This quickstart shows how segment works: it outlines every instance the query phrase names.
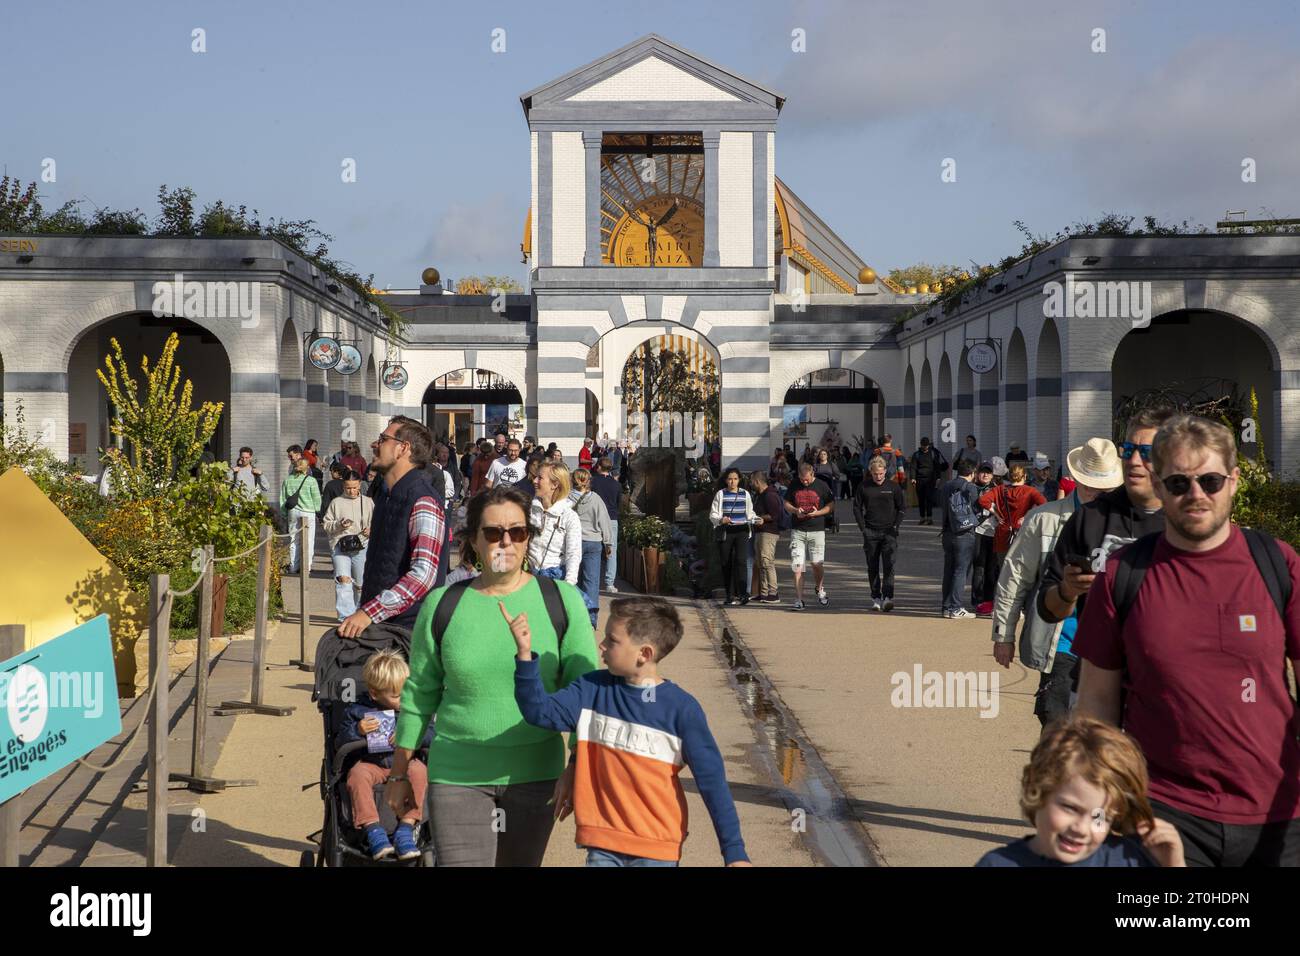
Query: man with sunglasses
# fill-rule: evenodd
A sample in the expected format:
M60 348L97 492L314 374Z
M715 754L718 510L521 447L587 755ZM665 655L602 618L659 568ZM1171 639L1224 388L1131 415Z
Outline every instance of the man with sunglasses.
M430 459L433 444L431 434L422 423L404 416L395 416L371 446L374 456L372 465L385 487L375 502L359 609L337 626L339 636L355 639L373 623L381 623L411 631L426 595L446 577L440 557L446 540L446 525L441 493L436 492L423 471Z
M1151 443L1158 429L1174 415L1174 409L1146 409L1136 414L1128 424L1126 440L1119 449L1123 473L1123 485L1094 499L1076 510L1065 525L1046 564L1037 603L1039 616L1051 625L1062 622L1075 613L1083 620L1087 593L1097 575L1104 572L1109 554L1145 535L1164 530L1165 518L1152 482L1151 463ZM1087 559L1088 569L1084 570L1070 562L1079 558Z
M1300 757L1296 709L1287 685L1285 657L1300 664L1300 558L1288 544L1248 535L1230 521L1238 477L1235 437L1225 425L1183 414L1164 424L1154 439L1152 465L1167 524L1162 534L1111 557L1105 575L1092 587L1090 609L1080 626L1074 647L1082 660L1077 712L1119 725L1140 744L1148 762L1152 810L1180 830L1188 866L1300 865ZM1144 567L1136 594L1128 584L1137 567ZM1254 548L1266 550L1268 571ZM1144 566L1134 559L1140 551L1147 556ZM1285 572L1289 594L1278 577Z

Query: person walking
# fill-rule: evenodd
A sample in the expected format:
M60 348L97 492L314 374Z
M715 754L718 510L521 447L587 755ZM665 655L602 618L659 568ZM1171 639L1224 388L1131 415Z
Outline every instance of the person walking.
M762 471L756 471L750 476L754 510L758 518L755 546L757 570L756 575L758 585L755 600L764 604L780 604L776 563L776 550L782 531L788 529L791 523L783 504L781 489L774 484L770 484Z
M793 526L790 549L796 596L793 610L804 610L802 581L806 566L811 564L814 574L817 599L822 606L827 606L830 602L824 585L825 530L836 501L825 483L816 479L813 466L807 462L799 465L797 481L793 483L786 494L785 507L792 517Z
M337 632L343 638L355 638L375 623L410 633L420 613L426 596L445 579L444 547L448 536L441 495L430 484L423 470L432 452L432 435L422 423L405 416L394 416L371 446L376 482L382 489L376 494L359 608L338 625Z
M602 557L608 557L612 552L612 529L607 509L602 499L591 487L592 477L588 470L580 469L574 473L574 488L568 497L581 524L581 555L577 586L583 595L590 614L592 626L596 627L599 608Z
M1151 805L1156 817L1172 823L1181 836L1188 866L1300 866L1300 754L1295 703L1288 687L1286 660L1300 674L1300 559L1290 544L1230 521L1239 475L1235 434L1221 423L1181 413L1166 420L1151 440L1149 468L1166 526L1105 558L1105 573L1094 575L1074 646L1081 661L1077 712L1120 728L1140 746L1149 764Z
M1045 504L1046 500L1040 492L1026 485L1027 472L1024 465L1018 463L1008 467L1009 482L983 494L979 499L980 507L993 512L997 518L997 526L993 535L994 581L1000 573L1002 564L1013 537L1018 531L1025 516L1030 509Z
M576 587L582 556L582 530L581 523L568 496L572 489L570 473L566 465L547 462L541 466L537 483L537 495L531 503L530 521L537 532L530 542L528 556L533 573L555 579L561 579Z
M970 461L973 470L978 468L983 460L974 435L967 435L965 439L964 446L956 455L953 462L954 468L957 462L964 459Z
M586 469L589 473L593 467L593 439L589 438L584 438L582 447L579 452L579 469Z
M1079 621L1076 613L1057 623L1046 622L1036 611L1037 592L1041 588L1046 556L1051 553L1064 526L1076 509L1118 486L1124 480L1121 462L1114 444L1106 438L1093 438L1067 454L1066 465L1073 478L1070 495L1030 511L1008 552L1000 574L993 613L994 659L1005 668L1009 668L1015 651L1017 624L1024 615L1019 641L1019 656L1024 667L1040 672L1034 712L1043 727L1069 715L1073 671L1078 659L1072 648Z
M932 512L934 497L948 467L948 463L938 448L931 445L928 437L921 437L919 449L913 454L910 462L911 482L917 497L919 513L918 525L933 525Z
M900 532L906 510L906 496L901 486L888 480L886 459L876 456L869 460L866 478L859 488L853 504L854 516L863 538L863 545L871 590L872 610L891 612L894 607L894 568Z
M506 444L506 451L505 456L497 459L488 470L485 478L487 487L495 487L498 483L506 485L512 485L524 477L526 464L520 457L522 445L518 439L509 439Z
M483 437L476 445L476 456L471 467L470 486L469 492L472 497L488 486L486 476L496 459L491 442Z
M814 474L825 483L837 500L839 499L843 474L833 459L828 448L818 448L815 453Z
M342 492L332 500L325 510L322 525L330 544L336 588L336 612L340 623L355 612L358 598L362 590L366 557L374 510L374 501L360 494L360 475L348 469L342 477Z
M267 489L265 480L260 469L256 467L252 447L244 446L239 449L239 456L236 463L231 470L231 483L251 495L260 495L265 493Z
M612 475L614 465L610 455L603 455L596 461L596 472L592 475L591 484L592 489L603 501L607 509L611 530L611 536L609 550L605 560L603 575L603 586L605 591L612 594L619 594L616 583L619 525L622 490L619 484ZM616 447L611 449L611 453L616 452Z
M321 491L316 481L311 475L308 460L304 457L298 457L294 462L294 473L285 478L280 491L279 503L286 520L290 539L289 574L299 574L304 560L306 569L310 574L315 548L315 536L317 515L320 508ZM305 540L299 540L303 535L301 521L304 517L308 520Z
M714 528L715 541L719 549L725 593L725 604L735 606L747 605L750 601L749 582L746 576L746 551L753 527L760 523L748 491L741 487L741 471L730 466L723 475L723 487L716 492L710 510L709 519Z
M508 620L526 615L535 660L547 691L562 689L599 666L592 629L580 593L562 581L543 581L526 570L528 546L536 529L529 524L529 500L509 485L500 485L472 498L467 509L468 558L482 571L470 581L433 591L416 621L411 644L410 674L403 688L395 733L395 754L384 797L399 818L416 804L407 773L416 748L431 721L437 726L428 761L430 825L438 866L540 866L555 821L570 815L574 801L574 765L567 767L563 736L526 724L515 701L515 640Z
M991 510L980 508L981 521L974 532L977 538L973 559L971 590L971 603L975 608L977 615L990 615L993 610L993 600L996 590L997 580L995 576L996 562L993 552L993 540L997 523L997 517ZM973 479L980 498L997 486L998 482L994 472L995 467L992 461L984 461L977 466Z
M941 615L947 619L974 619L975 615L965 608L963 598L967 580L979 542L975 531L979 523L978 488L970 479L974 469L967 458L959 458L955 465L956 477L944 484L940 492L942 519L941 539L944 555Z

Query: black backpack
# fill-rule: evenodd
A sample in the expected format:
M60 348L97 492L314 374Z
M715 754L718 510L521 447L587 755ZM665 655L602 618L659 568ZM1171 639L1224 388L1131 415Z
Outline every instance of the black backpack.
M1162 532L1154 532L1139 539L1121 552L1112 590L1117 625L1121 628L1134 603ZM1242 528L1253 559L1285 626L1286 620L1286 609L1292 595L1292 584L1288 567L1275 538L1268 534L1254 529Z
M436 607L432 629L437 654L441 659L441 651L444 634L460 601L471 581L461 581L448 587ZM568 615L557 583L554 579L539 576L535 577L540 587L550 621L557 635L557 651L562 644L568 625Z

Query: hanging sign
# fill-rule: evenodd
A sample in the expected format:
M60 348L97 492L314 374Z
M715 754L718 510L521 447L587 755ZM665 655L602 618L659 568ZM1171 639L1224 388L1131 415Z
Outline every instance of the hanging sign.
M977 343L968 350L966 359L968 367L977 374L984 374L993 370L997 364L997 354L995 348L989 343Z
M343 375L352 375L361 368L362 360L361 353L354 345L348 344L339 345L340 356L333 370Z
M381 380L384 386L392 390L399 391L405 388L409 380L409 376L405 368L399 364L392 364L385 362L381 374Z
M341 346L337 339L329 335L314 335L311 340L308 351L308 360L315 367L322 370L328 370L334 368L339 362L341 358Z

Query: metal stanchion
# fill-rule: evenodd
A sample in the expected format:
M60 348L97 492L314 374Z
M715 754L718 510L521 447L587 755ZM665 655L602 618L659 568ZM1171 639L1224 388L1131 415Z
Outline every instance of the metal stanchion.
M0 867L12 868L19 866L19 843L21 820L20 795L16 795L10 799L0 804ZM22 653L25 648L25 628L21 625L1 625L0 630L0 660L6 660Z
M148 743L146 865L151 867L167 865L168 664L167 664L171 600L169 592L170 576L165 573L150 576L150 600L149 657L151 677L155 687L152 709L141 718L149 720Z
M307 549L309 523L311 519L304 516L300 518L299 537L300 564L299 583L300 611L300 650L299 657L289 661L290 666L295 666L300 670L310 672L314 671L314 665L306 659L307 639L309 622L308 583L313 556Z
M257 594L251 701L223 701L213 714L222 716L231 714L254 713L270 716L289 716L296 709L291 706L275 706L262 704L262 682L264 665L268 610L268 595L272 546L272 528L268 525L262 525L258 565L258 590Z
M204 569L199 591L198 612L199 618L193 732L190 773L170 773L169 780L186 783L189 789L201 792L218 792L229 787L256 785L255 779L227 780L206 776L206 735L207 697L214 588L214 547L208 544L203 550Z

